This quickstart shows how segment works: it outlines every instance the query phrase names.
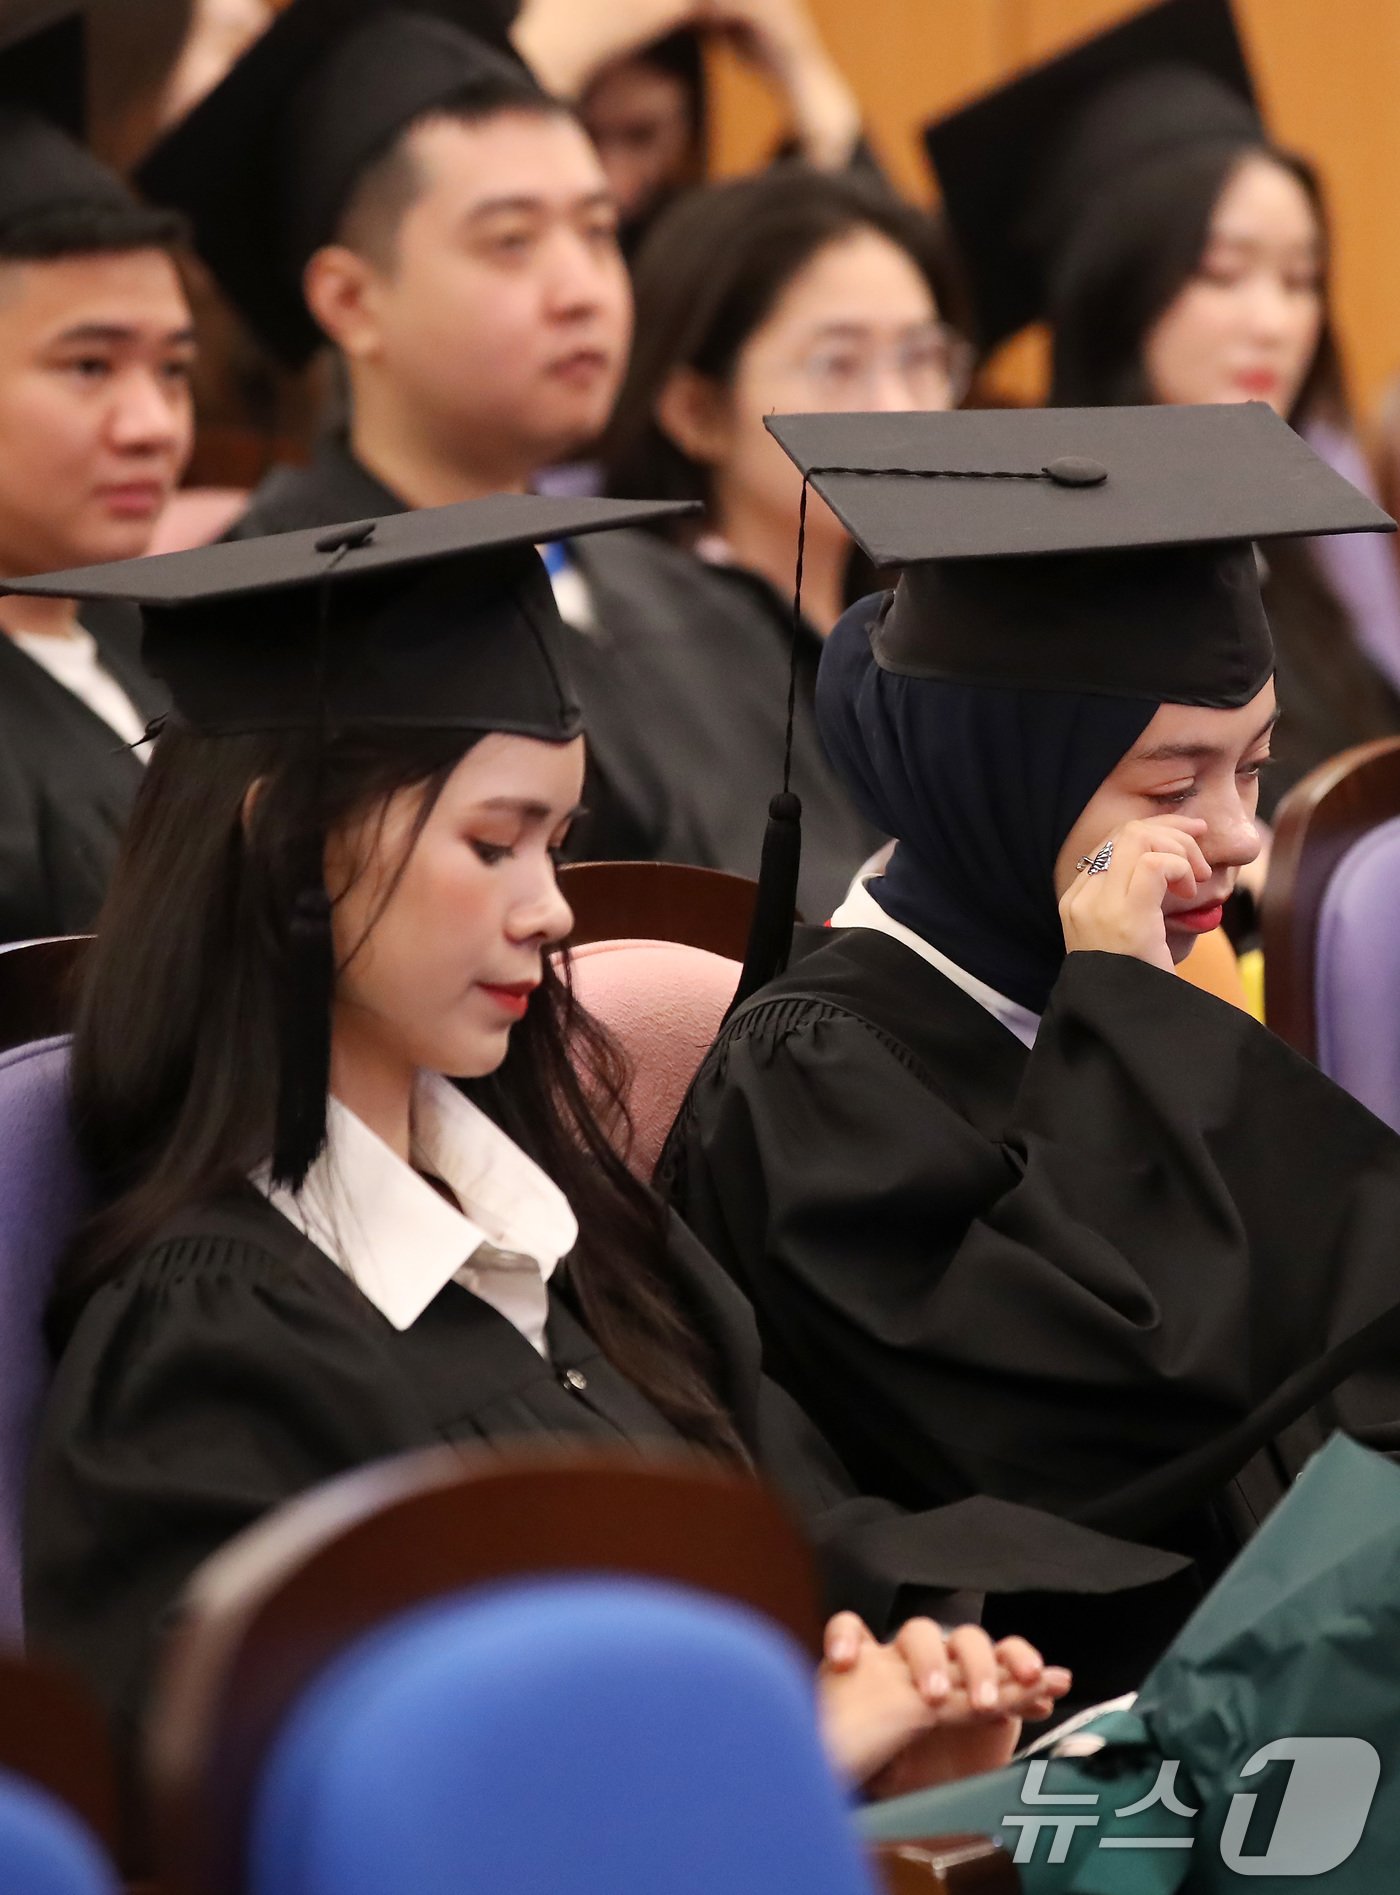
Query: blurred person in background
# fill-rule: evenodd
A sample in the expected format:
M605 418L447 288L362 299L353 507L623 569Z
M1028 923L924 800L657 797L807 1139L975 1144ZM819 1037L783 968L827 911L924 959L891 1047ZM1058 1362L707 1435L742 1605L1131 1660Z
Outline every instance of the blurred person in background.
M793 645L792 570L801 480L763 424L773 411L942 409L957 404L970 371L970 348L943 316L953 292L930 220L870 180L787 163L755 177L711 186L690 195L658 220L635 263L636 340L627 378L603 447L607 491L700 501L705 512L682 533L625 532L579 549L590 591L610 626L630 626L634 642L665 636L693 666L695 698L709 710L688 733L691 772L708 782L703 833L684 838L685 857L754 873L762 841L763 807L754 785L777 787L782 772L787 674ZM821 642L852 595L851 538L825 503L813 496L806 513L803 620L797 634L793 785L804 804L804 859L798 906L813 921L829 915L861 861L882 841L829 769L817 734L812 700Z
M160 96L159 113L161 127L176 123L216 86L247 49L271 25L277 10L273 0L196 0L190 26L173 70L169 73Z
M631 329L631 290L616 238L617 213L597 156L571 108L543 93L513 51L493 0L470 0L431 15L371 4L351 24L316 0L296 0L156 149L141 171L147 193L188 213L202 258L249 325L288 369L300 369L329 345L346 390L341 416L324 430L309 465L276 467L259 486L231 537L245 538L526 489L536 469L576 452L604 426L622 376ZM595 703L588 846L603 856L643 853L653 777L633 771L635 708L622 704L602 646L579 640L578 670ZM557 580L567 589L567 555L554 555Z
M193 433L191 316L174 258L180 220L137 204L119 178L78 142L85 59L82 15L72 8L41 34L8 43L0 53L0 98L9 104L0 129L0 573L9 578L142 555L189 458ZM139 664L136 616L124 607L0 596L0 941L86 931L98 911L142 772L138 743L165 698ZM50 97L36 98L35 73L47 81Z
M654 220L681 191L705 178L708 153L708 109L704 49L706 38L722 37L770 83L782 102L790 127L789 153L820 169L840 170L861 151L861 111L851 87L825 47L805 0L567 0L525 0L514 28L514 41L548 90L576 101L584 123L593 138L620 208L624 248L632 254Z
M1349 428L1330 309L1330 246L1321 187L1312 164L1269 138L1227 0L1169 0L1000 88L929 129L954 235L967 265L981 342L989 347L1035 317L1049 321L1053 346L1052 405L1267 402L1353 479L1363 471ZM1266 815L1298 777L1349 745L1400 731L1400 609L1387 548L1280 542L1267 553L1266 603L1277 646L1281 720L1260 803Z

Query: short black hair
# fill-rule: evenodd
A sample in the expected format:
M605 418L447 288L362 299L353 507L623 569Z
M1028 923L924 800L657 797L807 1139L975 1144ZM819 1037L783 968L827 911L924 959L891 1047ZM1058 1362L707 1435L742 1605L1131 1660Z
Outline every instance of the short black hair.
M152 249L173 253L186 241L186 225L177 213L145 206L133 198L128 206L109 202L75 201L34 210L0 222L0 262L49 261L73 256L103 254L112 255Z
M422 169L410 147L413 135L425 125L444 119L464 125L477 125L511 113L565 118L581 124L572 105L544 91L523 68L518 76L505 70L485 73L396 130L384 147L366 162L338 220L336 238L382 266L392 261L396 239L404 217L421 195L424 185Z

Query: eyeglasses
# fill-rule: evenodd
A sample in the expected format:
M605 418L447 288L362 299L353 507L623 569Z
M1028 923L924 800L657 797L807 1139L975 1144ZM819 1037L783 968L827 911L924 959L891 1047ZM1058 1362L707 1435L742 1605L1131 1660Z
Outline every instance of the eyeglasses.
M971 343L946 324L934 323L909 331L890 347L854 340L825 341L785 365L783 373L802 380L818 405L832 410L855 409L869 405L884 372L901 384L913 407L939 408L956 405L967 392L975 363Z

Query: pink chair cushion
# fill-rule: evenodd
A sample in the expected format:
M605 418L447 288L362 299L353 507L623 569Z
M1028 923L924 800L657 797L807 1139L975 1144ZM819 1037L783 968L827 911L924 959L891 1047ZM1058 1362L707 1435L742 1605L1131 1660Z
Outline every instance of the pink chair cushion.
M740 963L704 950L672 942L624 939L589 943L573 950L574 987L581 1004L611 1030L626 1051L635 1073L629 1098L635 1136L627 1161L635 1175L648 1180L694 1074L717 1033L736 988L740 972Z
M149 552L159 554L186 550L213 543L221 537L245 509L249 495L240 488L184 488L173 496L157 524Z

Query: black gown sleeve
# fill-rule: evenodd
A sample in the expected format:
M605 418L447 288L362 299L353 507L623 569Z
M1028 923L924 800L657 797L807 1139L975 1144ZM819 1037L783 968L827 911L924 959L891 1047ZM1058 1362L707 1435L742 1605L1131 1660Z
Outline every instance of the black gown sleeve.
M0 727L0 942L20 941L54 932L53 920L56 904L50 891L40 846L41 828L40 804L33 784L26 779Z
M889 1635L908 1617L926 1613L949 1625L978 1618L984 1595L1035 1592L1098 1596L1157 1587L1179 1575L1187 1562L1177 1556L1110 1537L1023 1506L980 1496L911 1512L887 1499L858 1492L845 1466L792 1396L763 1372L761 1342L751 1305L679 1220L672 1223L670 1258L675 1285L709 1343L721 1377L721 1391L752 1455L756 1470L782 1497L814 1546L822 1572L827 1610L856 1610L879 1636Z
M1070 1513L1200 1444L1252 1410L1289 1372L1396 1301L1395 1233L1400 1227L1400 1140L1249 1017L1129 957L1081 953L1067 959L1001 1139L985 1137L851 1012L791 1009L772 1030L728 1037L703 1069L674 1134L668 1161L677 1208L756 1303L772 1368L828 1432L862 1484L915 1505L985 1493ZM1400 1376L1374 1373L1338 1397L1337 1418L1380 1445L1390 1445L1400 1413Z
M157 1247L88 1302L58 1364L32 1463L25 1537L25 1608L28 1643L66 1660L105 1704L120 1748L129 1751L146 1694L155 1650L189 1576L207 1555L279 1503L322 1480L377 1457L429 1443L434 1434L404 1377L384 1371L371 1326L354 1308L353 1292L313 1291L281 1260L238 1241L192 1239Z

